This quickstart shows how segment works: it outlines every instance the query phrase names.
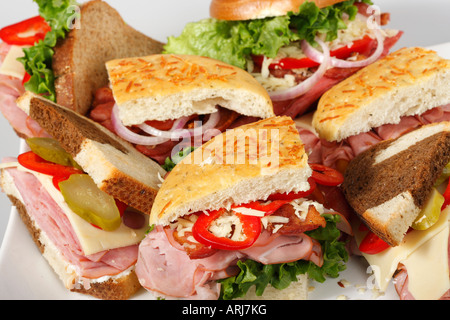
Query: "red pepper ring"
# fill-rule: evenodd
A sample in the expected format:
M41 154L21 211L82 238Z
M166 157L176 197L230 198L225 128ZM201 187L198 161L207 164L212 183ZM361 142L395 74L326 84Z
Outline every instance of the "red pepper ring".
M211 248L225 250L242 250L251 246L258 238L261 233L261 221L259 217L244 215L236 212L232 212L239 218L242 224L242 230L245 236L245 240L235 241L226 237L219 237L210 232L209 229L213 222L226 212L226 209L218 209L220 210L209 211L208 214L204 213L200 214L192 229L193 235L198 242L211 247Z
M40 40L44 39L47 32L51 31L51 27L45 22L45 19L40 16L37 16L18 23L0 29L0 39L8 44L13 45L25 46L23 45L33 45ZM20 37L20 33L24 33L34 31L33 35L26 37Z
M364 253L369 254L377 254L381 252L382 252L390 247L388 243L387 243L376 235L376 234L370 231L366 234L366 235L361 242L359 246L359 250Z
M331 186L337 186L341 184L344 180L344 176L338 171L324 165L318 164L309 164L312 170L313 170L312 177L315 181L317 183L322 185Z
M32 150L27 152L23 153L18 156L18 162L24 167L31 170L48 175L59 177L68 177L72 174L80 174L84 172L76 168L62 165L47 161L42 158L36 154Z

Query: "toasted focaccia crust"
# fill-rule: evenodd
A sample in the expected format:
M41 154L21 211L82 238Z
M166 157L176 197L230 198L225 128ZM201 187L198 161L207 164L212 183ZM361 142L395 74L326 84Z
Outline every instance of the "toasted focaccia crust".
M312 172L308 164L308 157L293 121L290 117L283 116L266 119L227 131L215 137L197 149L175 166L163 183L155 201L150 218L150 223L166 224L186 214L203 210L225 208L233 204L238 204L258 200L265 200L270 194L278 192L304 191L309 189L308 179Z
M216 111L216 105L235 111L240 114L263 118L274 116L272 102L266 90L248 73L241 69L207 57L187 55L160 54L142 57L118 59L106 63L114 97L119 109L119 117L124 125L131 125L140 124L147 120L162 120L175 119L194 114L208 114Z

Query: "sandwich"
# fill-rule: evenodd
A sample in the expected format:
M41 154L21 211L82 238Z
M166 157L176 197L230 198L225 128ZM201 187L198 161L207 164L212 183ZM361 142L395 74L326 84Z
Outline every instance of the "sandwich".
M27 92L17 100L20 108L40 125L51 137L33 137L26 140L29 150L14 158L4 159L1 165L1 187L18 211L40 251L68 290L85 294L102 299L128 299L141 288L134 271L138 253L138 245L148 229L148 219L160 182L160 177L166 173L159 165L139 152L132 146L107 130L102 126L72 110L55 104L46 98Z
M322 184L326 175L337 186L344 179L332 169L313 170L308 164L308 158L291 117L282 116L269 118L235 128L216 136L183 158L166 176L156 197L149 220L152 229L140 244L136 272L141 285L158 298L173 299L303 299L307 297L308 277L321 282L325 281L327 277L337 277L345 267L347 252L338 225L346 220L343 215L327 208L316 199L317 185Z
M205 141L227 129L246 123L274 116L273 107L271 100L264 88L246 71L211 58L187 55L157 54L148 56L117 59L105 63L109 78L109 86L98 90L94 100L94 106L88 116L98 122L134 145L141 152L163 165L168 158L192 147L199 147Z
M45 132L31 119L26 116L15 104L15 100L27 90L43 96L54 102L83 114L87 113L92 104L95 91L109 82L104 62L112 59L130 56L138 56L162 52L162 43L146 36L125 23L117 11L103 1L95 0L80 4L72 0L57 1L35 0L39 7L39 16L5 27L0 30L0 104L1 112L21 138L47 136Z
M180 35L169 37L164 48L165 53L202 55L217 59L244 69L251 73L268 91L274 103L274 107L276 115L286 115L294 118L314 108L316 102L323 93L364 66L368 65L388 53L391 47L400 39L402 32L397 30L379 29L379 25L386 25L390 19L389 13L381 13L378 7L371 6L371 1L361 0L341 1L337 0L321 1L285 0L281 1L261 0L213 0L210 5L210 18L187 24Z
M434 51L418 47L401 48L380 60L364 68L326 92L321 98L316 111L312 115L310 126L303 126L302 137L308 137L307 149L311 158L318 162L343 172L350 160L371 146L385 140L396 138L413 129L418 128L426 124L450 120L449 106L450 98L449 88L450 82L450 61L442 58Z
M394 276L394 284L401 299L419 299L433 300L450 298L449 248L450 204L450 188L448 184L450 156L450 122L444 121L421 126L397 138L384 141L374 145L351 160L345 173L342 187L345 197L363 223L362 227L354 227L356 240L361 252L373 268L377 282L381 290L385 290L390 280Z

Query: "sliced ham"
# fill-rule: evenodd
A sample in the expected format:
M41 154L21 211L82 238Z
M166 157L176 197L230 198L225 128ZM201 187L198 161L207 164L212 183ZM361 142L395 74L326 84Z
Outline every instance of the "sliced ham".
M106 276L116 275L126 270L135 264L138 254L138 245L134 245L110 250L87 256L83 252L78 239L67 217L62 210L33 174L10 167L7 171L13 177L15 185L22 197L28 213L35 222L40 230L47 235L52 242L64 257L67 262L76 268L77 273L83 278L88 279L94 279Z
M16 102L17 98L23 94L25 90L22 84L22 79L15 78L7 75L0 74L0 111L17 133L22 137L50 137L39 125L17 106ZM0 67L3 62L11 46L8 45L2 42L0 45Z
M371 131L352 136L340 142L330 142L323 139L319 139L316 134L305 128L296 128L305 144L305 150L309 153L309 163L320 163L333 168L338 168L337 164L339 160L347 161L347 163L359 154L375 144L382 141L396 138L423 125L431 123L446 121L450 121L450 105L436 107L428 111L421 115L411 116L406 116L401 118L399 123L395 124L386 124L371 130Z
M138 260L136 264L136 273L141 284L146 289L170 298L203 299L218 299L220 292L220 286L215 280L221 279L232 276L239 271L236 267L237 260L251 259L266 264L273 264L296 261L302 259L311 261L321 266L324 261L320 244L304 234L296 236L285 236L264 231L252 247L241 251L216 250L217 252L205 258L199 259L190 259L187 253L173 239L171 229L158 227L151 231L140 244Z

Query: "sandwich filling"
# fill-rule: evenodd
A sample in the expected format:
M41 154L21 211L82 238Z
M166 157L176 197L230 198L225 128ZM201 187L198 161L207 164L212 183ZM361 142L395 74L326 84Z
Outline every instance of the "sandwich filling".
M385 55L401 36L402 32L395 30L382 30L376 24L386 25L389 20L389 14L381 14L369 5L371 1L346 1L320 10L313 2L306 2L301 5L298 13L289 12L284 16L242 21L230 21L209 19L187 24L180 37L169 37L165 52L183 54L193 54L211 57L239 67L248 71L269 91L274 104L274 110L277 115L288 115L294 118L304 113L321 95L335 84L348 77L358 70Z
M313 177L309 179L310 189L304 192L284 194L274 194L264 201L255 201L216 210L197 212L178 218L167 226L156 226L141 243L136 271L140 282L145 288L157 295L168 298L209 299L232 299L244 296L250 287L256 286L256 295L262 295L268 284L278 289L283 289L296 280L298 275L308 273L315 281L323 282L326 276L336 277L345 267L347 252L339 229L352 233L345 215L338 213L323 201L323 179ZM340 185L341 180L329 179ZM327 188L333 188L329 182Z

